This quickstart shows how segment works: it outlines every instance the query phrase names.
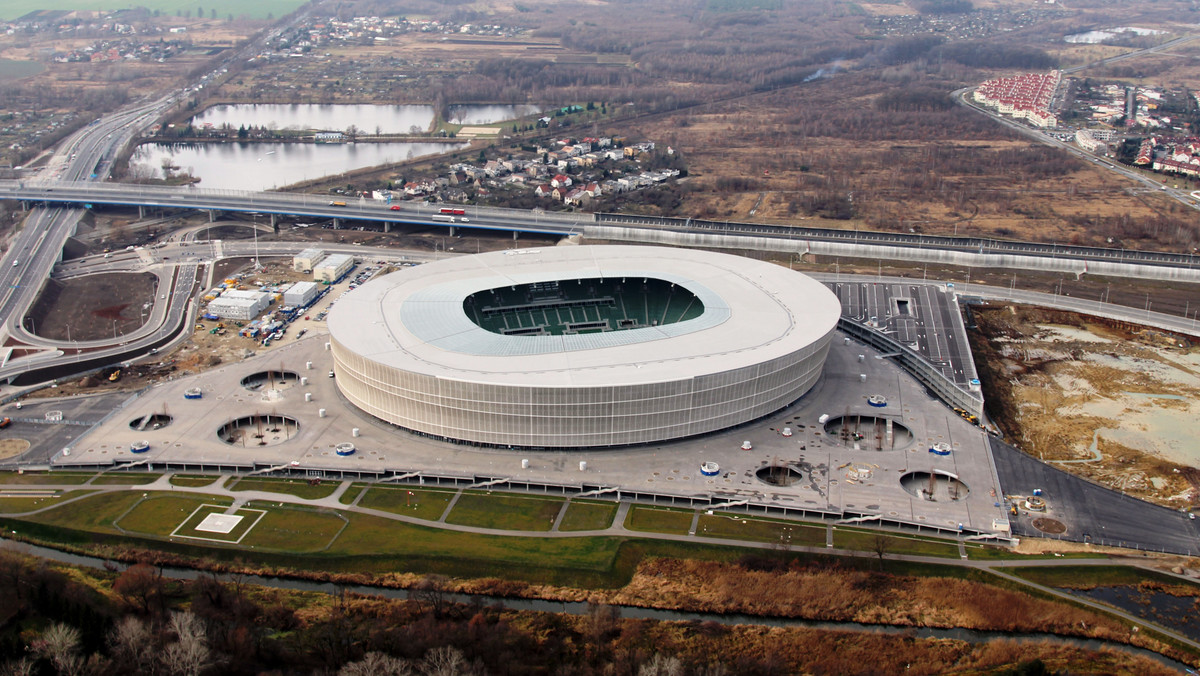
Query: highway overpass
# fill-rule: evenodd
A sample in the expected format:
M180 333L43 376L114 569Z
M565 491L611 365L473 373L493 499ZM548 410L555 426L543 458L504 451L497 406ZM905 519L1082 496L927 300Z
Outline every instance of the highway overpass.
M435 227L463 227L562 236L581 234L604 239L613 238L614 230L635 228L711 237L733 236L787 241L769 249L796 250L795 243L835 243L861 249L858 256L924 260L970 266L1004 267L1005 257L1049 259L1079 263L1065 271L1153 278L1187 278L1191 275L1135 273L1088 269L1088 263L1099 263L1167 268L1193 272L1200 281L1200 256L1195 252L1153 251L1032 242L978 237L959 237L729 221L657 217L622 214L555 213L474 206L453 206L466 211L452 223L434 218L445 205L429 205L418 201L388 203L364 198L336 198L300 193L257 192L86 182L27 183L0 180L0 197L59 206L111 205L133 207L159 207L217 212L237 212L306 219L375 222L387 227L398 223ZM987 260L947 260L946 252L994 257ZM879 246L911 251L905 256L880 256ZM855 256L854 248L843 248L833 255ZM1042 269L1044 265L1018 265L1014 268ZM711 246L719 242L696 242Z

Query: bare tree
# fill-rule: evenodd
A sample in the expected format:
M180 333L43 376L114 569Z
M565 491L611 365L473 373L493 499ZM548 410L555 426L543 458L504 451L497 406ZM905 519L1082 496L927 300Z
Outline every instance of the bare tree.
M616 628L620 615L620 610L610 605L602 603L598 604L590 603L588 611L588 628L589 638L598 646L603 644L606 634Z
M170 630L176 635L177 641L169 645L162 651L161 662L167 673L182 676L196 676L208 666L211 660L211 654L207 644L207 634L203 621L191 612L177 612L170 616Z
M20 659L6 663L0 667L0 676L33 676L35 672L35 663L27 658L22 657Z
M474 673L462 652L453 646L443 646L432 650L427 653L421 665L421 672L427 676L467 676Z
M400 658L396 658L381 652L372 651L365 654L361 660L345 664L338 672L338 676L414 676L416 673L409 662Z
M31 652L41 658L49 660L58 674L75 674L80 671L82 664L79 654L81 636L79 631L73 627L60 623L54 623L39 638L32 642L29 648Z
M878 556L880 570L883 570L883 563L886 555L890 549L892 544L892 538L884 533L876 533L872 545L872 550Z
M684 672L684 667L682 662L675 656L667 656L656 652L650 661L640 666L638 672L638 676L683 676Z
M151 630L145 622L136 616L128 615L120 619L109 634L110 654L132 673L145 673L154 659L154 640Z
M412 589L410 598L424 605L428 605L434 615L440 617L449 601L446 591L447 579L444 575L430 574L423 577Z

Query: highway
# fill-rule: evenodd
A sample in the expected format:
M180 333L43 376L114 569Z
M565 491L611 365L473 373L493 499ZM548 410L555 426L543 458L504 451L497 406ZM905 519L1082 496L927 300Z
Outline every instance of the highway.
M409 223L437 227L462 227L558 235L567 235L580 232L583 226L593 222L593 215L582 213L556 213L471 206L467 207L427 206L420 202L399 202L391 204L364 198L327 197L304 193L258 192L224 190L207 190L190 187L181 188L110 183L66 182L22 183L0 180L0 198L27 200L49 205L103 205L160 207L209 211L276 215L323 220L331 219L369 221L384 223ZM467 213L462 216L446 217L440 213L440 208L464 208Z
M84 362L131 355L157 346L188 323L188 313L195 310L189 294L196 282L197 264L182 264L160 275L160 291L168 289L169 303L156 303L149 321L137 331L110 341L75 342L49 341L25 330L21 323L61 255L65 242L74 232L84 211L72 204L60 205L46 203L47 208L35 208L26 218L21 230L12 238L0 268L0 286L5 289L0 305L0 337L8 347L0 351L0 379L9 379L28 370L53 364L68 364L73 360ZM72 134L59 145L38 178L27 183L43 185L62 182L78 185L104 185L98 182L108 177L115 156L189 94L220 75L231 61L251 56L262 46L262 39L250 40L197 80L195 86L180 89L102 117ZM12 363L12 342L43 349ZM295 12L289 20L290 25L303 20L313 11L309 8ZM276 35L287 26L278 26L271 35ZM13 184L26 185L25 180Z
M1163 252L1044 243L976 237L959 237L725 221L598 213L556 213L471 206L452 223L434 219L440 207L417 202L387 203L362 198L345 200L345 207L322 195L258 192L116 184L68 183L19 184L11 181L0 181L0 198L19 199L48 204L73 205L97 204L158 207L277 215L318 220L340 219L391 224L403 223L434 227L465 227L562 236L587 233L590 225L605 225L646 227L682 233L731 234L794 240L825 241L867 245L884 245L926 250L951 251L984 254L1008 254L1088 261L1101 261L1195 269L1200 267L1200 256L1190 252Z

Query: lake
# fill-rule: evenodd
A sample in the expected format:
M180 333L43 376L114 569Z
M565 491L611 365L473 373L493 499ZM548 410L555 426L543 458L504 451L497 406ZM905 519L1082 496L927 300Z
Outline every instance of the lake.
M353 124L363 134L429 133L434 121L434 111L432 105L313 104L227 104L211 107L193 118L192 123L197 126L208 124L218 127L227 124L236 129L243 125L268 128L329 131L344 131ZM508 120L538 112L541 107L532 105L495 105L451 105L449 112L451 122L462 124L486 124Z
M466 143L352 143L330 144L296 143L236 143L177 144L146 144L139 146L130 159L131 172L136 164L151 172L155 178L161 178L163 160L167 159L180 169L201 179L198 187L209 189L267 190L302 181L464 148Z

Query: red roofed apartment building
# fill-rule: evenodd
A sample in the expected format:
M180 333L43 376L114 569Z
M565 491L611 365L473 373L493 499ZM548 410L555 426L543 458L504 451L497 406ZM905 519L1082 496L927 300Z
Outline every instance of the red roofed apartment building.
M1055 91L1061 80L1061 71L1053 71L1047 74L1030 73L1012 77L997 78L983 82L974 90L974 97L977 102L996 109L1001 114L1011 115L1015 118L1029 120L1031 124L1040 127L1050 127L1057 126L1057 117L1048 109Z

